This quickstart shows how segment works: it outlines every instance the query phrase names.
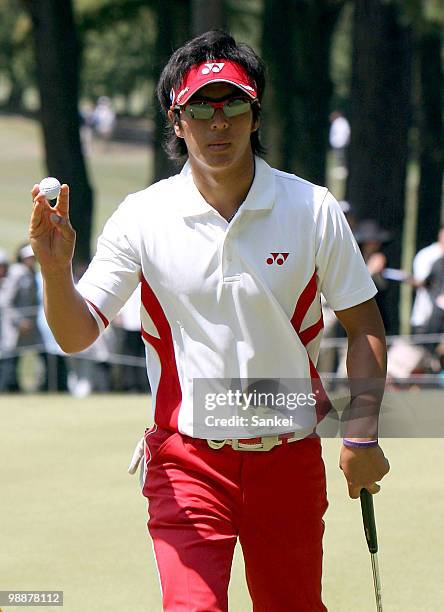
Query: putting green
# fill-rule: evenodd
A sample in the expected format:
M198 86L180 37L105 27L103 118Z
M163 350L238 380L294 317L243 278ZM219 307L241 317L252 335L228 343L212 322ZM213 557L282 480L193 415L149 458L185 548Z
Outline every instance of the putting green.
M133 447L151 416L149 399L142 396L96 395L80 401L63 395L0 397L0 590L63 590L65 612L88 612L119 611L143 612L160 610L160 596L151 545L146 533L146 503L139 491L137 479L126 472ZM434 612L442 608L443 594L441 571L444 564L444 532L441 526L441 516L444 500L442 469L443 441L439 439L415 440L388 439L383 444L392 465L392 473L383 481L383 492L374 498L380 546L379 560L382 578L384 610L390 612ZM359 502L349 500L343 476L337 467L339 440L324 440L324 453L327 469L330 506L326 516L324 579L324 600L330 612L361 611L375 611L370 559L362 529ZM245 585L241 554L237 549L230 587L230 612L246 612L252 608ZM12 608L3 605L3 612L11 612ZM55 611L62 608L46 607Z

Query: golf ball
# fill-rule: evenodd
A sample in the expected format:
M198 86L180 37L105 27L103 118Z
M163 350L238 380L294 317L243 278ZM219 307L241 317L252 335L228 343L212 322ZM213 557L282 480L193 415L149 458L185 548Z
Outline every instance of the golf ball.
M45 196L48 200L52 200L57 198L60 192L61 186L60 182L56 178L52 177L47 177L42 180L39 184L39 188L41 192L45 194Z

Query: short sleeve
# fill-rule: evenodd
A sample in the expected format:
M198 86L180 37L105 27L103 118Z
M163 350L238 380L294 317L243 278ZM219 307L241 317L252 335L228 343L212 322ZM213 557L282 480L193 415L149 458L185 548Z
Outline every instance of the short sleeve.
M128 197L119 207L106 223L102 233L98 240L96 253L88 268L78 283L77 288L88 304L91 313L97 321L101 333L108 324L117 314L134 291L139 283L141 270L139 240L137 226L134 222L135 216L131 209Z
M372 280L346 219L334 197L328 191L319 209L316 221L316 265L320 291L334 310L341 310L355 306L368 300L375 296L377 290Z
M426 248L418 252L413 261L413 275L416 281L420 282L424 282L430 274L434 263L439 256L437 253L435 257L435 250L430 247L426 247ZM435 245L431 245L432 247Z

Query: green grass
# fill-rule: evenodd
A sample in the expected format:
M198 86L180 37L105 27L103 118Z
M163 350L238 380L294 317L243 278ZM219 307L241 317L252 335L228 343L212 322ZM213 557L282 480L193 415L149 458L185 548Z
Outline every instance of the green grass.
M0 590L21 589L45 589L64 590L66 612L126 611L137 612L160 610L160 597L155 566L146 528L146 503L140 493L137 480L126 473L133 446L151 419L150 400L142 396L93 396L81 401L64 395L26 396L0 397ZM383 584L384 610L390 612L435 612L442 608L443 594L441 576L444 559L444 534L441 524L444 496L441 465L444 445L442 440L389 440L383 442L393 470L383 481L383 491L375 499L380 549L379 558ZM337 467L339 440L324 440L330 506L326 516L324 571L324 598L330 612L358 611L369 612L375 609L370 561L362 530L359 502L348 499L344 477ZM251 607L245 584L241 553L237 549L230 587L230 612L247 612Z

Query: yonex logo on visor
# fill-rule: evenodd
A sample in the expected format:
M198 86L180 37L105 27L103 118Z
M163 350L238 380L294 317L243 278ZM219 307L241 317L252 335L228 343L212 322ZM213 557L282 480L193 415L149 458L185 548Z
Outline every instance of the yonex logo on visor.
M225 64L226 63L206 63L205 66L201 71L202 74L206 75L210 73L211 72L217 73L221 72Z

